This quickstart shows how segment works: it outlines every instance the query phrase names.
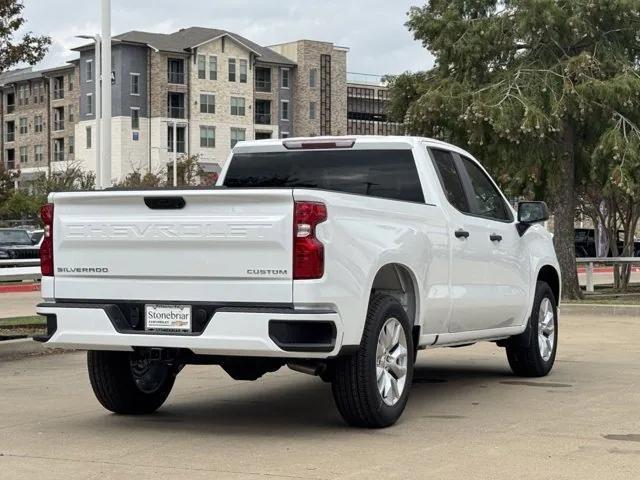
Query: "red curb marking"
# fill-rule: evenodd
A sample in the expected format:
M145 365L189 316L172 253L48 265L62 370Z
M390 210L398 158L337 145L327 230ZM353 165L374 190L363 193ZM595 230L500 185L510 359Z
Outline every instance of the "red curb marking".
M0 293L14 293L25 292L40 291L40 283L20 284L16 284L0 285Z

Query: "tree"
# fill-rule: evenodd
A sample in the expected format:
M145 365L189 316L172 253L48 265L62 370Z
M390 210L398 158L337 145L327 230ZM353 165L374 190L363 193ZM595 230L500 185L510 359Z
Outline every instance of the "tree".
M18 0L0 0L0 73L8 70L18 64L23 62L32 65L42 60L47 51L51 41L50 37L46 36L37 36L30 32L25 33L22 37L17 40L14 37L15 33L22 28L26 21L22 16L24 6L22 2Z
M640 152L637 148L640 116L640 77L638 73L640 46L637 35L640 25L640 3L635 0L432 0L427 6L410 9L407 26L435 57L435 68L419 77L403 75L394 79L391 86L392 111L404 111L403 120L410 133L424 134L469 146L511 194L548 199L554 214L554 241L563 276L563 295L568 298L580 297L575 259L574 224L576 205L576 186L587 185L604 167L616 173L609 185L634 192L640 159Z

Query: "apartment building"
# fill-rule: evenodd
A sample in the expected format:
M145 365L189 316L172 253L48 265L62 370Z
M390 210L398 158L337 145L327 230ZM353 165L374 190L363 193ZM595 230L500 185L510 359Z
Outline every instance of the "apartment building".
M61 167L65 161L74 160L75 144L74 138L78 104L77 91L78 82L76 65L68 64L63 67L35 72L30 69L17 70L0 75L0 121L2 128L0 155L3 163L7 169L21 169L21 180L27 182L34 179L37 175L44 174Z
M134 170L160 172L171 164L175 148L177 155L198 155L201 167L208 173L219 173L234 144L241 140L326 135L371 134L399 134L401 129L386 119L386 85L381 81L347 75L347 49L328 42L302 40L263 47L235 33L216 29L192 27L168 34L132 31L113 37L110 81L112 88L112 125L111 130L112 180L118 180ZM54 172L72 162L95 171L96 147L96 62L93 43L76 48L79 57L66 65L45 71L20 70L0 75L1 154L4 165L10 169L21 168L21 181L26 182L41 172Z
M132 31L114 37L112 47L112 156L113 178L119 178L134 170L160 171L171 161L174 151L174 129L177 154L198 155L200 164L206 172L219 172L236 142L251 139L281 138L295 135L346 134L346 50L325 42L303 41L269 47L263 47L235 33L210 28L192 27L169 34ZM79 52L80 98L80 118L76 126L77 156L89 168L95 168L95 117L94 46L90 44L75 49Z

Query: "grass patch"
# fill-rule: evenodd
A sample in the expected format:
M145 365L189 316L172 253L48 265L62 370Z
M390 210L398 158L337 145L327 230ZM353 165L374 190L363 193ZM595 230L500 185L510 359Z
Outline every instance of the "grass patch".
M14 317L15 318L0 319L0 329L11 328L17 326L42 327L46 326L46 318L37 314L36 316Z

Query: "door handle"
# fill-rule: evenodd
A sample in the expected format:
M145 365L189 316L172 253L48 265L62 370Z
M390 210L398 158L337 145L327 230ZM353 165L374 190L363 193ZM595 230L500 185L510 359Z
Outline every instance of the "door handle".
M494 233L495 234L491 234L490 237L489 236L491 242L499 242L502 240L502 236Z
M469 237L469 232L462 229L459 229L454 232L456 238L465 238L465 239Z

